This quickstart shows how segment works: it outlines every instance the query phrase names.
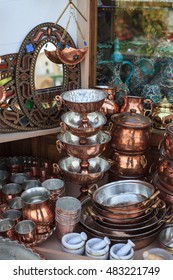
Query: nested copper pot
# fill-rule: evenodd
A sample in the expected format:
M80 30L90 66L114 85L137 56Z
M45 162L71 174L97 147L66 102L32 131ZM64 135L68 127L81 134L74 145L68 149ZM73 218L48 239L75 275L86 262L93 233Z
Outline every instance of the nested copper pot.
M167 188L173 192L173 159L168 158L163 147L160 150L160 157L158 163L157 170L160 182L162 183L165 188Z
M114 149L112 153L111 158L113 160L114 164L112 165L110 170L118 177L140 178L146 176L148 165L148 152L143 153L143 152L135 154L134 152L134 154L126 152L120 152Z
M146 151L150 146L150 141L151 131L152 121L147 117L140 114L136 113L136 110L132 109L131 108L130 112L125 112L118 114L114 114L111 118L113 124L112 139L111 143L113 148L119 151L126 152L138 153Z
M46 188L40 187L34 187L36 188L32 188L28 189L21 194L21 197L24 203L24 206L22 210L23 217L26 219L34 221L36 223L36 227L37 233L45 233L49 230L52 225L54 221L54 209L49 199L50 197L50 193Z
M165 132L163 141L163 145L165 152L167 156L168 157L173 159L173 123L168 124L165 128Z

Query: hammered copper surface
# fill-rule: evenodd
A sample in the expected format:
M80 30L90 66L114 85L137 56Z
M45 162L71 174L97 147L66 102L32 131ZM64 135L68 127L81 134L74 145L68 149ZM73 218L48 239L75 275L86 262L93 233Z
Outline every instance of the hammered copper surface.
M130 112L131 109L135 109L137 114L138 113L144 115L148 115L152 114L153 108L153 104L152 100L148 99L143 98L145 97L136 96L132 96L126 95L128 96L124 96L123 101L124 99L124 102L120 109L120 112ZM146 109L145 106L147 104L151 105L150 106L150 109Z
M147 151L150 146L150 142L151 130L152 121L149 118L136 113L135 110L130 110L132 111L113 115L111 119L113 123L112 139L111 143L112 147L119 151L126 152L124 151L135 153Z
M167 157L167 156L163 148L161 149L160 150L160 156L159 160L157 164L157 170L160 182L164 185L164 187L169 189L169 190L173 192L173 159Z

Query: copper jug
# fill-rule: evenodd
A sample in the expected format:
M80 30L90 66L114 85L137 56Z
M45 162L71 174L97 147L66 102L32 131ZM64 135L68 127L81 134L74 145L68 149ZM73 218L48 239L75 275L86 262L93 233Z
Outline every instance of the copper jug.
M101 108L100 107L100 112L102 113L109 119L111 116L112 115L119 112L119 107L117 103L115 101L115 87L110 85L98 85L94 88L102 90L107 93L107 98L105 99L103 104Z
M151 116L154 123L154 127L160 129L165 129L166 124L167 124L173 120L173 104L168 101L166 97L164 97L161 102L157 103L154 104L154 106L152 116Z
M152 114L153 108L153 104L152 100L148 99L146 99L143 97L136 96L132 96L126 95L128 96L124 96L124 102L120 109L120 112L130 112L131 109L135 109L137 114L146 115L148 116ZM145 108L146 103L147 104L149 104L150 108Z

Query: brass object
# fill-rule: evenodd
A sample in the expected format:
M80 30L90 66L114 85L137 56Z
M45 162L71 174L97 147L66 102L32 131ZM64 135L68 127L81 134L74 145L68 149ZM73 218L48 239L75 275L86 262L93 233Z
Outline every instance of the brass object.
M166 124L167 124L173 120L173 104L168 101L166 97L164 97L161 102L157 103L154 104L153 108L153 112L151 116L151 117L153 121L154 127L160 129L165 129Z
M106 85L100 86L102 85L98 85L94 88L105 91L107 94L107 98L105 99L103 104L101 108L100 107L100 112L102 112L108 119L114 114L119 112L119 106L115 101L115 87L110 85Z
M114 149L110 157L112 158L114 163L111 167L110 171L112 171L114 175L115 175L120 178L122 177L131 178L136 178L145 177L147 171L148 165L148 152L143 152L135 154L136 153L120 152Z
M101 154L106 148L111 138L111 136L105 132L100 131L97 134L90 137L85 138L85 139L81 144L81 139L77 136L74 135L67 131L64 134L60 133L57 136L56 146L58 151L61 153L61 149L66 150L66 152L71 156L73 156L81 159L81 160L86 162L89 158L93 158Z
M63 175L65 179L75 184L84 185L88 184L86 185L92 184L98 181L102 178L105 173L105 172L109 170L111 165L108 161L100 157L98 157L92 158L88 160L89 164L89 167L87 164L86 168L82 167L81 169L81 160L77 158L71 157L66 157L68 158L61 159L58 163L58 164L54 163L54 168Z
M149 99L145 99L144 97L134 96L127 95L123 97L124 102L120 109L120 112L130 112L131 109L135 109L138 114L146 115L147 113L147 116L151 115L153 110L153 102ZM145 106L147 104L149 104L150 108L151 109L146 109Z
M54 210L52 205L49 199L50 195L50 192L46 189L42 187L36 187L24 191L21 195L21 197L25 204L23 208L22 212L24 219L32 220L32 221L36 223L36 227L37 233L44 233L48 231L52 225L54 221Z
M125 152L140 153L146 151L150 146L150 141L151 131L152 121L147 117L136 113L136 110L132 109L131 108L130 112L125 112L117 114L115 114L111 117L112 123L113 121L112 139L111 144L113 148L119 151Z
M87 115L88 120L88 124L87 125L82 123L82 115L78 113L69 111L69 112L64 113L61 117L62 122L60 124L62 133L63 133L68 130L73 134L85 139L87 137L94 135L100 131L103 127L106 124L107 120L105 116L99 112L95 112L89 113Z

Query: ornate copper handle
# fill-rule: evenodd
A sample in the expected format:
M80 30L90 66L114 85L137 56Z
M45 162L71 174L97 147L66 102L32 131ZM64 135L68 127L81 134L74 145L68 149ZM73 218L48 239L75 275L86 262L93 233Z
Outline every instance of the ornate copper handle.
M113 122L110 121L107 128L106 132L110 134L112 133L113 127L114 126Z
M91 185L88 189L88 193L90 196L98 189L98 185L96 184Z
M146 104L150 103L148 104L150 104L150 109L144 109L144 115L146 116L146 113L149 112L149 114L147 116L150 116L152 114L153 110L153 101L149 99L145 99L144 102Z
M58 164L57 163L53 163L52 167L53 165L53 169L54 173L62 174L62 172Z
M102 221L102 218L96 215L96 214L91 206L88 206L86 209L87 214L89 214L94 220L98 220Z
M61 96L57 95L56 97L55 95L55 99L57 106L58 110L60 110L62 106L62 102L63 104Z
M162 202L160 199L157 199L155 203L151 206L145 210L145 212L146 214L152 210L157 208Z
M64 148L64 146L60 140L57 140L56 143L56 147L59 153L61 153Z
M67 126L64 122L60 122L60 125L62 134L64 134L67 130Z

